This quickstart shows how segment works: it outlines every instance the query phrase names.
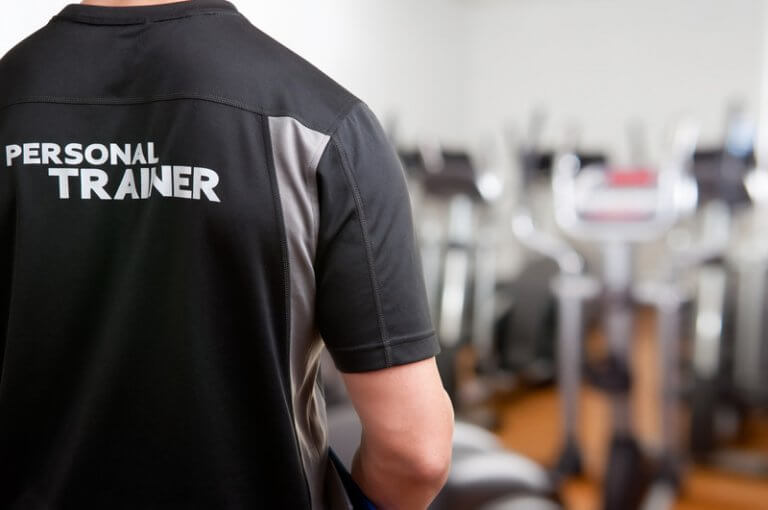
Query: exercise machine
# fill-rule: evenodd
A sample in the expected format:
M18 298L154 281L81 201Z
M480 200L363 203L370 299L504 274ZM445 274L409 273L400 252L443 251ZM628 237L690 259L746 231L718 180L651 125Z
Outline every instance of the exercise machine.
M581 306L576 303L580 294L585 300L595 292L594 280L585 276L585 260L562 239L552 233L557 230L552 214L551 170L556 156L555 151L542 147L541 138L546 116L540 111L535 111L531 117L526 135L512 153L519 164L520 183L513 215L512 230L519 244L537 256L527 261L510 288L515 295L523 296L511 310L499 341L505 365L530 385L551 382L559 371L557 352L565 352L567 357L581 353L563 350L573 348L577 341L564 342L561 336L577 330L559 325L563 320L583 322ZM570 141L570 147L584 165L605 163L606 158L602 153L577 150L576 139ZM575 453L562 458L575 469L580 464ZM569 385L561 382L560 391L568 391ZM579 375L574 373L570 379Z
M621 168L598 164L584 166L575 154L564 154L556 159L552 182L557 225L570 237L600 246L602 257L602 317L609 353L608 358L592 371L592 381L611 395L613 434L603 488L603 510L632 510L642 508L647 494L651 478L651 467L633 431L629 400L632 380L629 359L629 352L633 335L633 244L654 241L670 230L682 215L693 210L696 202L696 187L688 172L696 141L696 130L688 125L677 130L668 158L657 168ZM564 359L561 371L578 372L581 359Z
M765 368L768 358L768 325L766 321L768 281L768 244L765 240L766 216L768 212L768 170L756 168L747 173L744 182L752 203L751 208L741 211L741 226L725 255L725 267L711 269L700 278L700 288L696 317L696 334L693 349L691 404L692 408L690 447L695 460L747 475L768 476L768 457L763 453L751 452L727 446L730 441L738 438L750 409L768 409L768 379Z
M658 399L661 404L659 426L662 438L656 448L656 467L652 486L644 504L645 509L671 508L679 491L685 464L685 450L682 443L681 406L683 393L682 370L683 338L685 334L685 307L697 298L702 301L701 311L712 305L704 300L719 300L723 294L718 293L720 286L724 285L722 273L706 263L721 257L727 248L730 236L730 210L723 202L712 201L702 206L699 216L699 231L697 236L681 229L675 229L667 237L662 256L661 273L657 279L637 285L634 292L636 301L653 306L656 311L657 331L660 359L660 378ZM696 326L702 335L719 327L717 319L702 315Z
M765 322L768 257L768 246L764 241L765 217L768 186L764 170L755 167L753 150L755 134L754 124L743 109L734 106L729 112L725 139L722 148L698 153L694 168L705 198L726 208L734 219L730 224L731 242L718 259L699 270L699 288L695 308L690 387L691 416L690 447L694 459L748 474L768 474L768 461L765 457L722 447L730 440L737 438L751 408L765 408L768 403L764 370L768 357L768 344L765 339L768 326Z
M537 227L527 207L521 206L513 220L513 230L518 240L527 248L556 262L560 273L550 279L551 290L556 297L557 317L557 334L558 388L561 406L561 415L563 426L561 452L555 469L556 479L569 476L581 475L583 467L581 450L578 439L579 397L582 379L583 345L585 325L584 314L584 303L595 298L599 294L600 287L598 281L585 273L585 263L581 255L563 240Z
M495 349L493 335L493 325L495 318L496 273L495 264L496 239L486 221L495 202L501 195L501 180L489 173L479 171L469 153L424 146L419 153L424 169L421 183L423 200L418 225L425 275L432 312L442 350L438 363L444 383L458 411L463 412L472 404L471 400L484 401L483 395L468 400L462 392L457 377L457 356L463 346L472 344L477 366L491 371L495 365ZM476 419L483 422L493 421L493 417L483 416Z

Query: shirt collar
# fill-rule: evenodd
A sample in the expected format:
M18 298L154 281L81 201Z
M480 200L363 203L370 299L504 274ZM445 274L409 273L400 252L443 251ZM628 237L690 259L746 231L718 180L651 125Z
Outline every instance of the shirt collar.
M186 0L186 1L145 6L123 7L111 7L77 4L71 4L65 7L54 19L64 19L88 24L111 25L128 25L170 20L204 14L215 14L238 13L236 7L231 3L225 0Z

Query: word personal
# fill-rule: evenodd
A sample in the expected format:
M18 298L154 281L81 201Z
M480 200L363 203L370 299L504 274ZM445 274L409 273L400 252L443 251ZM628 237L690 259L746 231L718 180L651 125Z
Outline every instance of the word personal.
M214 189L219 183L219 174L211 169L193 166L162 164L157 156L155 144L151 142L144 144L92 144L85 146L76 142L64 145L37 142L5 146L5 160L7 168L15 165L48 167L48 176L57 180L59 199L69 199L73 196L82 199L116 200L133 199L147 199L156 194L161 196L195 200L206 199L213 202L221 202ZM104 170L106 166L119 168L117 172Z

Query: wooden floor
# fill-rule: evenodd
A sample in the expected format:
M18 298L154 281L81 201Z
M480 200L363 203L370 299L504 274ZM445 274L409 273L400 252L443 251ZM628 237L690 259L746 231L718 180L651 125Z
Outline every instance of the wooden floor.
M543 389L504 399L501 408L499 435L506 446L550 466L558 451L560 427L557 397L555 389ZM768 479L745 477L705 468L691 466L684 484L683 493L675 510L768 510ZM581 423L582 442L585 452L586 476L582 479L569 482L564 489L564 496L570 510L599 510L599 480L602 475L610 424L610 413L604 396L586 387L582 390ZM636 429L646 445L652 445L658 436L656 382L657 363L655 351L653 314L646 311L640 314L636 325L637 337L634 345L633 363L637 387L633 403ZM750 421L748 446L768 455L768 419Z

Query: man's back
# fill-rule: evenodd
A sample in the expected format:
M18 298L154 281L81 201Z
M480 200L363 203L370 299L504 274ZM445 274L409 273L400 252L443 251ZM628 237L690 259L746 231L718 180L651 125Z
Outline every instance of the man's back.
M117 508L310 508L332 498L336 478L327 476L324 406L316 379L321 333L338 367L347 372L369 371L428 358L436 352L411 231L407 195L396 159L368 108L314 68L251 26L229 3L219 0L198 0L152 7L112 8L72 5L0 61L0 416L0 509Z

